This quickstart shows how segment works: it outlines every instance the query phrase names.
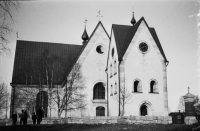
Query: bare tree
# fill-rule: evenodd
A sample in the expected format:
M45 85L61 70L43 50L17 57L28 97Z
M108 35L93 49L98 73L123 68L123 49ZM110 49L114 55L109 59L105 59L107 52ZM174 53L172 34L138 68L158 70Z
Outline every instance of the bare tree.
M84 101L85 95L82 93L84 89L84 80L81 73L79 64L75 64L71 71L66 80L66 85L61 89L61 84L62 80L66 77L67 72L69 69L66 62L70 61L65 61L56 55L51 55L47 49L41 55L37 57L33 60L26 60L25 65L23 65L23 71L21 74L21 82L26 84L17 88L15 98L16 102L15 103L15 107L21 107L25 108L31 112L34 110L33 106L37 110L38 107L43 107L45 112L45 117L47 114L47 108L48 106L50 111L49 114L51 119L51 113L52 109L55 109L54 106L56 104L58 108L58 116L62 115L63 110L71 110L84 109L85 106ZM36 87L33 87L34 83Z
M83 93L85 88L84 83L84 79L83 77L80 69L81 67L79 63L75 64L71 71L66 80L65 87L63 88L56 88L58 89L54 91L54 100L57 105L58 109L58 117L59 115L59 118L64 110L66 115L68 111L83 110L87 104L85 103L85 99L86 95Z
M6 110L6 119L7 117L7 113L9 105L8 103L9 101L9 94L7 90L7 85L3 82L1 82L0 85L0 111L1 111L3 110L1 109Z
M180 109L181 112L185 112L185 102L183 97L181 96L179 99L179 101L177 109L179 111Z
M122 107L120 112L120 116L124 116L125 110L125 105L130 104L132 101L133 103L132 97L132 93L128 91L127 87L126 86L120 90L120 98L119 95L116 95L113 97L117 103L119 103L121 107Z
M13 7L15 9L17 9L19 4L17 0L14 1L10 0L1 0L0 3L0 55L2 55L4 53L10 53L10 50L7 45L9 41L6 37L7 34L10 34L12 30L11 29L9 25L12 20L13 23L14 19L13 21L12 11Z
M198 94L194 99L194 106L195 116L198 122L200 122L200 106Z
M29 114L30 114L35 111L36 103L36 96L38 92L38 89L36 88L34 88L30 86L18 86L16 91L15 104L15 109L18 108L25 108Z
M199 99L198 94L194 99L194 104L199 103Z

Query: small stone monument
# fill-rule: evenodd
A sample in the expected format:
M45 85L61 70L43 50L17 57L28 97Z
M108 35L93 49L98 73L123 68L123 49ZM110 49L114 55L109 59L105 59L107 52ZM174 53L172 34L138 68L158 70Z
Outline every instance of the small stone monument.
M194 101L195 95L194 95L190 93L189 92L189 86L188 89L188 93L183 96L185 103L185 116L195 116L195 109L193 105L194 105Z

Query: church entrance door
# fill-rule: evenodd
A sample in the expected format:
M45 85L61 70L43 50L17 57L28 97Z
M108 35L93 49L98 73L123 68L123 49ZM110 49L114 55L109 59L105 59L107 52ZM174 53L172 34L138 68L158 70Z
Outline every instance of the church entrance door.
M146 105L142 105L140 109L141 115L142 116L146 116L147 114L147 106Z
M48 95L46 91L41 91L37 94L36 105L36 112L38 108L39 109L41 106L43 108L44 112L44 117L47 117L48 105Z

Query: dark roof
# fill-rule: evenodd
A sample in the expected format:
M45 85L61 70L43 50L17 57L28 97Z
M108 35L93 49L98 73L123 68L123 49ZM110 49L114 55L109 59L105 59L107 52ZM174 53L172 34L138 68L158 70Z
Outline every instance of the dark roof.
M117 49L118 53L118 59L121 60L122 60L123 57L126 51L138 28L142 21L144 21L151 34L161 53L165 60L165 62L168 62L165 55L161 45L154 28L150 28L146 22L143 16L138 22L137 20L137 23L132 26L124 25L119 25L113 24L112 27L114 33L116 44Z
M77 59L81 51L83 46L81 45L60 44L56 43L39 42L33 41L27 41L17 40L14 65L13 72L12 80L12 84L22 84L20 85L29 84L34 84L38 85L40 83L39 81L39 77L38 72L39 68L43 68L41 66L43 61L40 60L45 57L44 53L47 52L48 56L51 57L55 56L61 60L57 66L54 66L54 71L62 69L64 70L62 75L55 76L55 75L53 76L57 78L54 81L55 84L61 84L65 78L66 76L70 71L72 66L73 66ZM63 68L62 64L63 65L65 66ZM39 72L42 73L42 71Z
M156 33L155 29L153 28L149 28L150 31L152 36L153 36L153 38L158 47L160 51L160 52L164 58L165 62L167 62L167 59L165 55L160 42Z
M196 96L190 93L185 94L183 97L186 98L195 98Z
M176 115L181 115L179 114L184 115L185 112L171 112L170 111L169 116Z

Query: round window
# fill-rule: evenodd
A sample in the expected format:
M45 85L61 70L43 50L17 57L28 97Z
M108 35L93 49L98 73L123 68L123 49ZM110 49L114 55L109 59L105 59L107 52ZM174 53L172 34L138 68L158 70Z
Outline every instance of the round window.
M102 45L98 45L96 48L96 50L99 54L103 54L104 52L104 47Z
M139 44L139 48L142 53L146 53L148 50L148 45L144 42L142 42Z

